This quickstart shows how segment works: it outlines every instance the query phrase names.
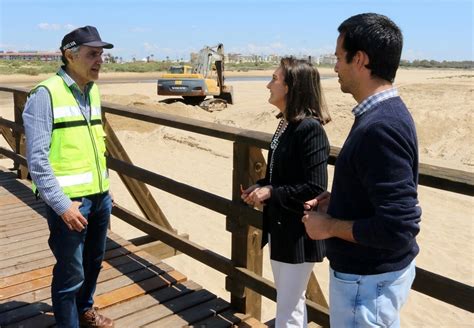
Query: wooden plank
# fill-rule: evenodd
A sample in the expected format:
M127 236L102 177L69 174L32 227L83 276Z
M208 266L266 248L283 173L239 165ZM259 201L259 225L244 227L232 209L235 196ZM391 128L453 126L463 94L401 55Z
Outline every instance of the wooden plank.
M15 145L15 140L13 135L13 131L10 128L3 125L0 125L0 133L5 139L8 145L13 149ZM6 120L0 117L0 121L6 121Z
M141 269L130 273L126 275L122 275L110 280L109 280L97 285L96 293L96 297L107 292L141 281L147 279L151 278L156 275L155 273L145 268L146 269Z
M27 99L27 95L20 93L16 92L13 97L14 101L14 119L16 124L23 127L23 122L22 115ZM24 133L17 130L13 130L13 135L15 139L15 147L12 149L15 149L16 153L26 157L26 141ZM28 169L24 162L21 166L20 163L15 161L14 166L15 169L19 169L18 174L18 178L23 179L27 178L28 173Z
M24 280L19 283L19 275L13 276L14 280L6 281L12 283L1 288L4 284L0 285L0 300L9 298L50 286L52 279L52 266L26 273L21 275ZM147 267L155 272L163 273L172 270L169 266L160 262L158 259L154 262L150 262L143 260L140 262L134 259L128 255L124 255L110 260L109 262L103 262L103 268L99 275L98 282L106 281L125 274Z
M29 304L25 306L15 309L15 311L11 311L3 313L0 317L0 325L1 327L10 325L14 327L20 327L17 322L30 318L36 315L40 315L44 312L51 312L52 310L51 300L48 300L48 302L44 302Z
M99 284L105 281L111 280L118 277L141 269L146 268L156 274L167 272L172 270L171 267L163 263L158 260L150 262L141 258L140 262L128 255L119 258L113 259L108 263L107 262L103 262L104 269L100 272L98 279ZM33 291L33 293L25 293L6 300L0 304L0 313L3 312L9 311L20 306L25 303L32 303L47 300L50 296L50 286L49 284L40 289ZM118 264L117 267L109 265L112 263L113 265ZM128 262L123 260L128 258ZM50 271L53 269L50 266ZM50 279L52 277L46 277Z
M311 300L322 306L322 307L329 308L328 302L327 302L317 279L314 273L315 272L311 272L310 279L309 279L306 293L306 297Z
M0 288L7 288L24 283L27 283L36 279L40 279L51 275L52 273L53 266L46 267L31 271L3 278L0 279ZM0 291L1 294L5 291Z
M23 320L13 323L15 324L8 325L4 328L45 328L53 326L55 324L55 320L54 315L51 311L45 311L47 312L43 312L36 316Z
M177 250L164 243L161 241L155 241L144 245L141 245L139 248L150 254L158 258L163 259L175 256L176 255L181 254ZM189 239L189 235L185 234L180 234L180 236L184 238Z
M128 328L131 327L141 327L148 323L155 321L201 303L217 297L215 295L206 290L199 290L181 297L175 298L162 304L156 305L121 318L115 321L115 328L124 327Z
M56 261L53 256L49 256L49 257L44 258L33 261L28 263L24 263L12 266L2 269L2 275L7 276L9 276L25 272L34 270L40 268L46 267L54 264Z
M3 270L5 268L18 266L29 263L46 258L50 257L53 255L50 249L48 248L44 250L24 255L20 257L7 259L0 262L0 270Z
M39 215L36 216L26 217L20 222L16 221L8 222L0 222L0 232L6 232L14 230L21 228L30 226L35 225L33 226L38 226L38 219L43 220L45 219Z
M232 233L231 240L231 259L235 266L244 267L262 276L262 251L260 245L262 231L241 223L240 217L242 214L238 212L233 212L226 217L226 229ZM261 157L251 158L249 146L235 142L233 148L233 159L232 200L234 204L242 204L240 186L243 185L246 187L252 184L258 177L254 171L254 161L261 161ZM240 280L227 277L226 284L231 292L231 303L233 307L240 312L245 313L249 313L253 316L260 318L261 314L261 295L245 287ZM252 169L252 175L249 173Z
M33 232L38 230L38 228L48 228L47 224L42 222L38 220L37 224L35 225L27 225L20 227L15 228L17 229L11 229L6 231L0 232L0 240L6 238L11 238L11 237L20 235L25 234L29 234Z
M179 327L188 326L193 324L197 322L213 316L216 314L228 309L231 305L229 303L220 298L216 298L200 304L193 307L180 312L176 314L146 325L145 327Z
M412 288L413 289L424 294L470 312L474 313L474 287L459 282L443 276L428 271L418 267L416 269L416 276Z
M17 249L25 248L29 247L33 245L37 245L42 243L46 243L47 246L47 241L49 237L49 235L45 235L32 239L15 242L13 242L7 245L3 245L1 248L3 252L4 249L6 253L7 252Z
M255 318L251 317L244 320L240 323L237 326L237 327L242 328L266 328L273 327L262 323Z
M0 220L5 221L14 218L32 215L35 214L39 214L43 216L45 215L44 204L40 203L36 204L27 206L29 207L24 206L18 207L18 206L11 208L2 210L2 219Z
M182 274L176 271L171 271L161 275L152 277L125 287L119 288L107 293L95 297L95 305L100 308L104 308L116 304L141 296L148 292L158 289L170 286L172 284L179 282L185 281L186 277ZM172 277L172 281L168 280Z
M6 311L3 312L1 316L0 325L5 325L36 316L45 311L51 311L52 307L51 302L51 298L47 298L40 301ZM103 294L124 286L133 284L152 277L156 275L156 273L147 269L140 269L140 270L130 273L125 276L121 275L111 280L99 283L97 286L95 300ZM163 276L169 281L171 281L171 276L164 273ZM1 308L5 307L2 303ZM48 295L50 291L48 287ZM14 302L18 302L16 298Z
M167 288L159 289L123 303L116 304L101 310L102 314L111 318L116 319L129 316L133 313L168 301L175 298L180 297L201 289L201 286L192 281L185 281L182 283L178 283Z
M241 322L242 320L241 316L234 311L236 310L226 310L213 316L197 322L193 324L193 327L208 327L217 328L232 327L237 324ZM246 318L249 316L247 315L244 317Z
M19 264L2 269L2 276L5 277L22 273L34 270L52 265L56 262L53 256L33 261L26 263ZM125 248L129 246L127 246L120 250L114 250L114 249L122 247L122 245L116 241L108 239L106 245L107 250L103 259L107 259L119 256L130 252Z
M40 228L35 231L31 232L27 234L23 234L9 237L3 238L0 239L0 246L7 245L11 243L25 240L29 240L29 239L47 235L49 234L49 230L47 226L41 226Z

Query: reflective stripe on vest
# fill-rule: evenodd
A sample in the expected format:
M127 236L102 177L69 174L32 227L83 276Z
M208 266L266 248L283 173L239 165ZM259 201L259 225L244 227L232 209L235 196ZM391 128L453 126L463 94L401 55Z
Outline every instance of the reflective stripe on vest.
M49 154L48 158L56 178L64 193L70 198L81 197L104 192L110 189L105 156L105 134L102 126L101 115L100 97L97 86L93 85L88 94L91 110L90 123L85 119L72 92L60 76L54 76L40 83L37 87L42 86L47 88L51 97L53 116L53 129Z

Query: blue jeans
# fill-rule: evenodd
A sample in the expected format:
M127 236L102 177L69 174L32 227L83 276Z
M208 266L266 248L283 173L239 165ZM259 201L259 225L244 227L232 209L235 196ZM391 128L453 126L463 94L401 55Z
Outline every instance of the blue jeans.
M63 220L47 205L47 217L50 233L48 243L57 261L53 270L53 277L51 286L53 309L56 321L57 327L79 327L78 315L93 307L93 296L105 251L106 237L112 206L111 198L107 192L102 194L98 194L81 198L74 198L73 201L83 202L79 209L82 215L87 219L88 223L84 230L80 232L69 230Z
M415 277L415 260L412 263L402 270L373 275L362 275L341 273L330 269L330 321L331 327L337 328L344 327L385 327L396 328L400 327L400 318L399 313L401 308L406 301L413 281Z

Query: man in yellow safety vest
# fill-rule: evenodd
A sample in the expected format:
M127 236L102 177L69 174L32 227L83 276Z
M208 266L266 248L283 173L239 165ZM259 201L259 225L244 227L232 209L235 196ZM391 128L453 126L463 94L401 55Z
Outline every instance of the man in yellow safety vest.
M54 267L51 290L54 315L57 327L113 327L113 321L97 312L93 305L93 296L105 251L106 237L112 206L112 200L109 194L109 182L105 156L105 135L102 124L100 96L98 88L94 82L98 79L102 61L103 48L110 49L114 45L102 41L96 27L86 26L74 30L63 37L61 48L63 65L54 76L38 84L31 92L28 98L23 115L27 146L27 161L35 193L40 195L46 206L46 215L50 231L49 245L57 261Z

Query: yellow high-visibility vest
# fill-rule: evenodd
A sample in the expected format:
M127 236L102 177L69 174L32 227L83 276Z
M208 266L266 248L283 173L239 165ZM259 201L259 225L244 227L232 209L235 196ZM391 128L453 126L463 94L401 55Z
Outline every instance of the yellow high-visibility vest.
M89 92L89 98L91 110L90 122L85 119L71 90L60 76L56 75L38 84L33 91L40 86L47 88L50 95L53 118L53 127L49 157L49 161L55 176L65 194L70 198L80 197L105 192L110 188L105 155L106 150L105 139L105 133L102 125L100 96L97 85L93 85ZM33 189L36 193L36 188L34 184Z

